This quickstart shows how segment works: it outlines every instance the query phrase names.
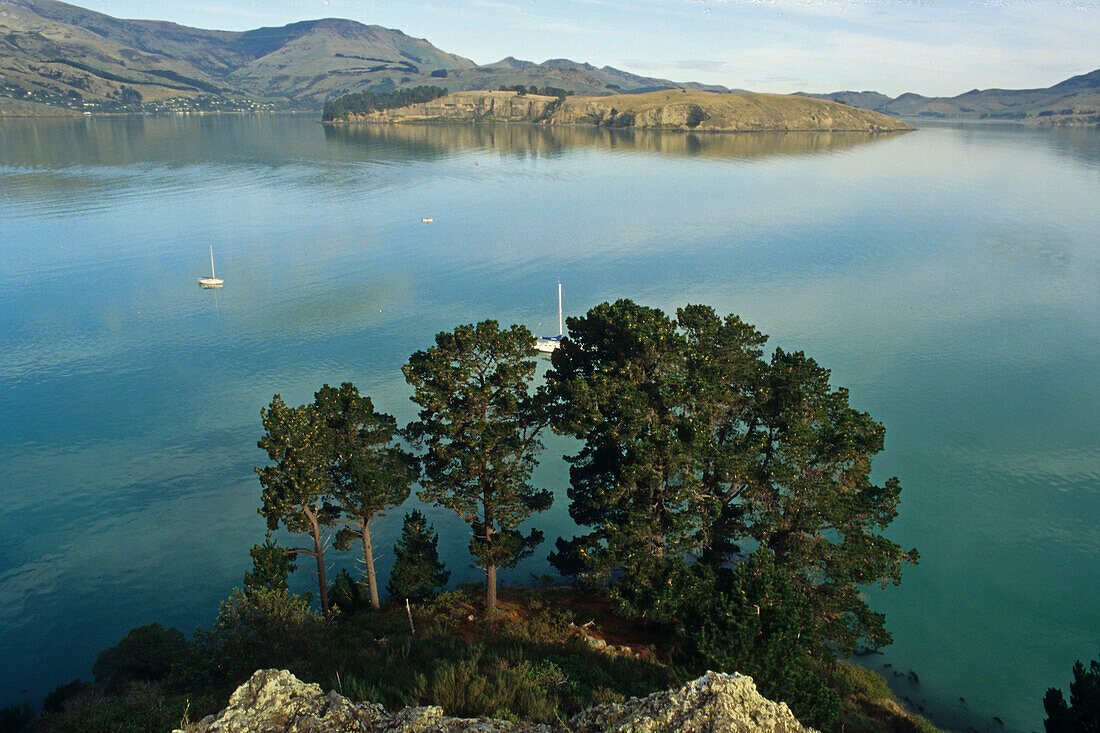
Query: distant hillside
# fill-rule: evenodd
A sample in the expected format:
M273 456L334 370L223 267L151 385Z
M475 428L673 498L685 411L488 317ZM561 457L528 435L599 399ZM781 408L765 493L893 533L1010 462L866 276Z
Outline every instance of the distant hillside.
M197 29L159 21L122 20L54 0L4 0L5 15L0 15L0 96L20 101L23 109L43 109L30 102L79 111L143 111L205 109L270 109L282 107L320 109L324 102L356 90L389 91L425 85L443 85L452 90L495 89L502 85L552 86L587 95L679 88L724 90L717 87L638 76L609 67L600 68L559 58L539 64L510 58L484 66L393 29L330 18L242 32Z
M798 96L742 93L719 93L696 90L664 90L656 92L613 96L559 97L517 93L510 91L483 92L473 91L461 92L398 108L381 109L362 115L348 115L342 121L367 122L520 122L556 125L583 125L614 128L726 131L852 131L878 132L912 130L909 124L883 114L837 103Z
M912 93L906 93L892 99L876 92L837 92L826 94L807 94L803 96L835 101L896 116L942 118L1019 120L1041 124L1062 125L1100 125L1100 69L1089 73L1079 75L1048 88L1040 89L1008 90L999 89L973 90L954 97L927 97Z

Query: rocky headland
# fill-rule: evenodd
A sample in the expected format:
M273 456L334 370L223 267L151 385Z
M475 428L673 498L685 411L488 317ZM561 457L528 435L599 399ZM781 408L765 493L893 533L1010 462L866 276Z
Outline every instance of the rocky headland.
M324 694L318 685L300 682L292 673L280 670L259 670L232 694L228 707L219 714L185 726L174 733L628 733L707 733L715 731L734 733L816 733L814 729L801 725L784 703L775 703L759 694L751 677L710 672L678 689L655 693L643 698L633 698L621 704L605 704L583 711L567 721L552 725L483 718L449 718L439 706L409 707L392 713L375 703L353 703L334 691Z
M885 132L911 130L912 125L887 115L834 102L791 95L745 93L720 93L678 89L645 93L590 97L569 96L564 98L507 91L475 91L454 93L427 102L345 117L337 122L383 123L440 122L538 123L553 125L582 125L615 128L685 130L725 132L788 131L840 131Z

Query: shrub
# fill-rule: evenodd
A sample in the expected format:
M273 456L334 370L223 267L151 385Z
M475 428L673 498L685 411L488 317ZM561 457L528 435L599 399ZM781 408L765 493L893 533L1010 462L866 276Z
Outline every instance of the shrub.
M172 628L166 629L157 622L133 629L114 647L101 651L91 669L97 683L113 688L130 682L164 680L175 666L185 663L193 652L193 647L179 630Z
M386 592L396 599L419 599L432 594L436 589L445 585L450 577L438 555L438 535L421 512L416 510L405 515L402 532L394 548L395 560Z
M313 612L305 599L285 590L259 589L246 593L236 588L230 598L223 602L218 616L211 629L196 631L196 639L205 649L215 667L212 671L225 675L230 679L243 679L257 669L276 667L300 671L320 643L325 624L324 618Z
M337 608L344 613L353 613L370 608L369 592L362 582L355 580L346 569L342 569L336 576L329 590L329 597L333 607Z
M243 580L246 591L250 592L263 589L280 590L288 590L288 577L296 568L294 561L294 553L278 546L278 542L272 539L271 532L266 532L264 544L255 544L250 552L253 562L253 570L246 572Z
M838 695L827 686L816 671L833 664L833 657L817 639L811 609L807 601L797 592L788 576L776 567L774 553L762 548L734 570L716 570L699 563L669 582L682 585L683 604L674 626L683 662L697 671L705 668L747 674L754 678L761 693L769 698L786 702L801 721L820 729L829 729L835 720L840 703Z
M1046 733L1097 733L1100 729L1100 658L1090 663L1090 667L1087 671L1081 661L1077 661L1072 669L1074 678L1069 687L1070 694L1068 706L1061 689L1049 688L1043 702L1047 717L1044 723Z

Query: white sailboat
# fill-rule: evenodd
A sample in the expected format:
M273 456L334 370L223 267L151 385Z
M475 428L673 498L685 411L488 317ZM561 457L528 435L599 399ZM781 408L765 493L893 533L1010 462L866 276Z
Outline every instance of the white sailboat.
M202 288L218 288L223 286L223 280L215 277L213 256L211 244L210 248L211 270L211 277L198 277L198 282Z
M544 337L537 337L535 343L535 347L539 352L549 353L554 351L560 347L564 332L562 312L562 305L561 284L559 281L558 286L558 310L559 332L558 336Z

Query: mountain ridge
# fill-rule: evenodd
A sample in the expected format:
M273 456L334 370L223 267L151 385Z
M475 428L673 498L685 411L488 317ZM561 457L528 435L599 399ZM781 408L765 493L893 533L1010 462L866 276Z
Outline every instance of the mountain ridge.
M616 68L556 58L539 63L509 57L485 66L397 30L340 18L323 18L243 31L228 31L193 28L168 21L120 19L56 0L3 0L6 15L0 16L0 102L18 100L27 108L44 104L69 110L114 111L182 111L203 107L240 109L321 108L325 101L357 90L387 91L443 82L453 91L495 89L503 85L551 86L589 95L681 88L725 91L725 87L639 76Z
M1023 121L1047 125L1100 125L1100 69L1077 75L1046 88L1024 89L974 89L952 97L929 97L909 91L893 98L873 91L854 92L844 91L820 94L797 92L802 96L838 102L895 116L919 118L975 119Z

